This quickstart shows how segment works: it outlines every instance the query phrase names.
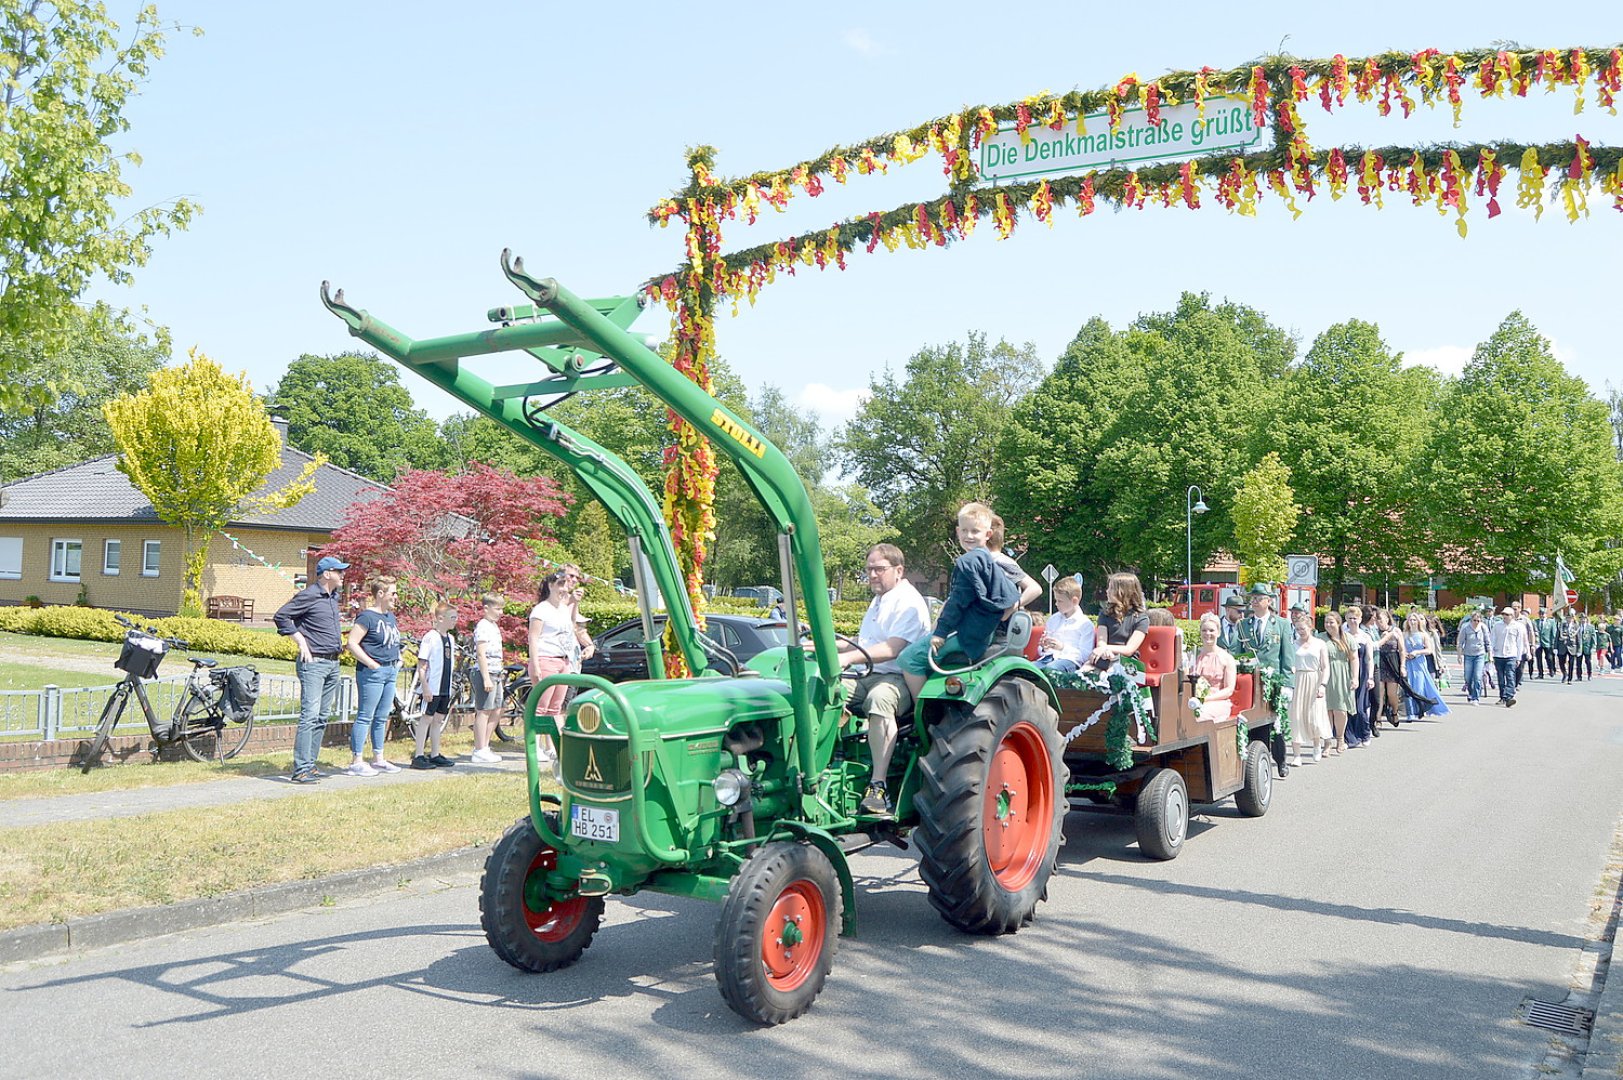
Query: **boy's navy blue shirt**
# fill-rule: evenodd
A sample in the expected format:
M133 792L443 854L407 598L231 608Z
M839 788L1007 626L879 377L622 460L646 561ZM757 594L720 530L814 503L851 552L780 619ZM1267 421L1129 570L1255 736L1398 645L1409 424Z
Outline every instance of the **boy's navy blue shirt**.
M959 646L971 661L978 660L985 651L1005 613L1019 602L1020 594L1018 589L996 562L988 548L974 548L967 551L955 562L949 595L938 617L933 636L944 638L956 632Z

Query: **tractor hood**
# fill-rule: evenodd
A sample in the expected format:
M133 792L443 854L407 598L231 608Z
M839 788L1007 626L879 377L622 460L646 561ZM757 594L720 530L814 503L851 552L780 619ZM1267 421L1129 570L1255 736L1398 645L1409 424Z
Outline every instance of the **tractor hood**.
M635 714L641 731L667 738L725 729L746 721L785 717L793 713L788 682L763 678L701 678L628 682L617 686L620 695ZM586 691L577 696L567 729L586 733L625 736L626 727L613 704L602 691ZM594 727L591 713L600 710L600 719Z

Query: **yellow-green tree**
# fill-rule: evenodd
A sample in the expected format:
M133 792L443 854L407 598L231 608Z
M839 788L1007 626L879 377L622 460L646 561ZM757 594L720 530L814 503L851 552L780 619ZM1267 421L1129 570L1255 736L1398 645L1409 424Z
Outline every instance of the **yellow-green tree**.
M1283 581L1288 569L1282 553L1294 534L1301 510L1294 500L1290 469L1281 461L1277 452L1270 452L1244 476L1237 487L1230 513L1234 528L1234 552L1244 569L1242 583Z
M120 455L118 467L150 501L159 519L184 531L185 576L182 613L201 612L201 581L212 534L241 514L289 508L313 490L312 474L325 461L319 455L293 480L279 490L249 498L280 463L281 441L245 374L232 375L194 348L186 365L154 372L146 389L112 400L103 410Z

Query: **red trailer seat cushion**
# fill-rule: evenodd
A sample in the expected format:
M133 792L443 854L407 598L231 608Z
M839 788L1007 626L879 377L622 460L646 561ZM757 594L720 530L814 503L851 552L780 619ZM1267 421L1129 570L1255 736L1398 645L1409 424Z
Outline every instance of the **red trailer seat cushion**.
M1254 699L1254 676L1249 673L1242 673L1237 675L1236 684L1231 700L1231 716L1238 718L1240 714L1252 706Z
M1144 663L1147 683L1152 686L1158 686L1162 676L1179 671L1180 659L1176 645L1176 627L1150 626L1147 631L1137 653L1138 658Z

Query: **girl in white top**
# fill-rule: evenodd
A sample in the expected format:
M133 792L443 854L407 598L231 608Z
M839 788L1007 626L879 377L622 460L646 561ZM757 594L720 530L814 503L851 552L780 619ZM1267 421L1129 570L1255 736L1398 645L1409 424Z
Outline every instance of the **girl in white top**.
M1292 765L1300 765L1300 749L1304 743L1312 746L1312 760L1321 761L1325 744L1333 735L1326 702L1326 683L1329 665L1328 649L1325 643L1314 636L1311 616L1299 611L1293 619L1296 638L1295 686L1291 705L1292 737Z
M533 686L545 677L568 671L577 649L582 657L591 656L594 650L590 635L576 621L577 612L574 595L575 579L565 567L542 580L537 601L529 616L529 671ZM568 687L552 685L542 694L536 705L537 714L560 718L567 701ZM549 745L545 750L550 755L552 751Z

